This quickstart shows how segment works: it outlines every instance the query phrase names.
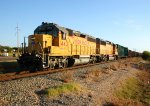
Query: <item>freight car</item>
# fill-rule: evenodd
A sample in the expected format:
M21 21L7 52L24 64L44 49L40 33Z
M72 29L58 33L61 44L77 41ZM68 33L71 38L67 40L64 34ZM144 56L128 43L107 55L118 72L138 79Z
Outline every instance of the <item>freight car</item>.
M128 48L120 45L118 43L117 45L118 57L119 58L124 58L128 57Z
M129 49L128 54L129 52L128 57L137 57L137 55L138 57L137 52L130 50Z
M128 57L128 48L124 47L120 45L117 45L109 41L107 41L97 38L91 36L68 28L65 28L53 23L44 23L43 21L42 25L38 26L34 31L34 35L29 35L28 40L28 51L24 51L20 57L19 56L18 62L21 69L28 69L32 71L41 70L45 68L49 68L51 69L69 67L75 65L76 65L99 62L101 61L114 60L118 58Z
M130 50L129 49L128 54L129 52L128 57L140 57L142 54L138 52Z

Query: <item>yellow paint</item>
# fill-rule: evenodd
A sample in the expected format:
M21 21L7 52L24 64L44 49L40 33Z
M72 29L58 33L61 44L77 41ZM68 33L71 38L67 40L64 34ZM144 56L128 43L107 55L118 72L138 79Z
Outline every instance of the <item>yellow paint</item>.
M52 35L41 34L37 34L35 35L30 35L28 39L30 40L28 42L29 52L33 51L31 50L36 50L38 52L43 53L44 48L50 47L51 49L51 53L48 55L53 56L63 56L80 55L94 55L96 51L95 48L96 50L96 44L93 42L86 41L88 40L86 39L81 37L75 36L70 36L66 35L66 40L64 40L63 41L62 36L60 33L58 38L53 38Z
M37 52L42 53L43 52L43 48L52 46L52 36L48 35L38 34L34 35L30 35L28 38L28 48L29 52L32 52L34 50Z
M113 45L111 44L106 43L106 54L111 55L109 54L113 54Z
M100 45L100 54L106 55L106 45Z

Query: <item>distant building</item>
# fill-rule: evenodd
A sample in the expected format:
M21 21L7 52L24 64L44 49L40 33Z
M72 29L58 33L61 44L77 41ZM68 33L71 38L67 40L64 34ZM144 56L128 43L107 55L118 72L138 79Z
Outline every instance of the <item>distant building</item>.
M8 50L7 49L3 49L2 56L8 56L8 51L7 53Z

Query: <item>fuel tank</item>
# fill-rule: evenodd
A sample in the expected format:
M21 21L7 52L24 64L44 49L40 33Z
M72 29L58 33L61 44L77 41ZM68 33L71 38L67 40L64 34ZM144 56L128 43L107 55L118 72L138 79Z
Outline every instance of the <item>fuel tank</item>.
M83 58L74 58L74 64L72 65L77 65L86 64L90 62L90 58L86 57L81 57Z

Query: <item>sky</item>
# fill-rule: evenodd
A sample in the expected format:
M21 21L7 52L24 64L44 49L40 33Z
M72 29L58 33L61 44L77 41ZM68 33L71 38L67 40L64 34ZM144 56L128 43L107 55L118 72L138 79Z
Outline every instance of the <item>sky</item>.
M37 26L41 25L42 22L52 22L57 24L61 26L76 30L90 35L95 37L110 41L116 44L119 44L128 48L135 51L142 52L145 50L150 51L150 0L0 0L0 45L10 46L13 47L17 46L17 34L16 28L18 24L19 28L19 43L23 43L23 37L27 37L32 34Z

